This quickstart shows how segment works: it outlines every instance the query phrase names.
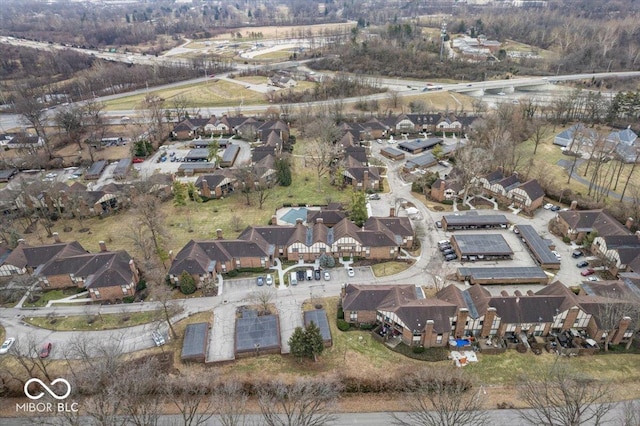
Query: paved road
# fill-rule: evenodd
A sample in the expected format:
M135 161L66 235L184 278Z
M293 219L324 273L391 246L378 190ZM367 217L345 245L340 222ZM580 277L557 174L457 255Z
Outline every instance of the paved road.
M393 420L392 413L402 419L407 419L406 413L398 412L394 413L386 412L365 412L363 413L340 413L336 414L336 420L327 424L327 426L365 425L370 426L388 426ZM506 409L508 410L489 410L486 412L489 420L489 424L496 425L513 425L524 424L519 415L517 410ZM35 418L2 418L2 426L23 426L37 424L47 424L48 418L44 417L39 420ZM616 404L609 413L605 416L603 424L609 424L613 425L622 423L624 413L622 404ZM161 426L171 426L182 423L182 417L174 415L162 415L158 423ZM262 416L258 415L246 415L247 424L261 424L263 420ZM215 416L205 423L204 426L221 426L223 423ZM591 426L594 422L584 422L580 426Z

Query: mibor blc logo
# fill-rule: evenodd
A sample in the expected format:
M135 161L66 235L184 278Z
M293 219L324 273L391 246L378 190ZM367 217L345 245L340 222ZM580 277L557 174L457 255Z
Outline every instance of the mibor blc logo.
M39 400L45 396L45 391L53 398L59 401L65 400L71 393L71 385L66 379L60 378L55 379L48 385L36 378L32 378L27 381L24 386L24 394L30 399L34 401ZM74 402L59 402L55 403L49 402L27 402L29 403L16 404L16 412L43 413L78 412L78 403ZM66 391L62 394L58 393L52 388L59 383L66 387ZM38 393L29 387L33 384L37 384L41 389Z

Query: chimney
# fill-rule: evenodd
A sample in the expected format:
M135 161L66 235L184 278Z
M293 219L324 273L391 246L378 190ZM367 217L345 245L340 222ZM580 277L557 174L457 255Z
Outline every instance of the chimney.
M137 269L135 265L135 263L133 259L130 259L129 264L130 269L133 275L134 283L136 283L136 285L139 281L139 274Z
M17 241L18 245L23 245L25 244L25 240L23 239L18 239Z
M634 223L634 219L630 217L626 219L625 226L629 229L631 229Z
M270 223L272 225L277 225L277 217L276 215L272 215Z
M303 223L303 219L301 218L297 218L296 221L296 225L302 225Z
M102 252L107 252L107 247L105 242L103 241L99 241L99 245L101 253Z
M506 290L502 290L500 294L501 294L502 297L507 297L509 296Z
M395 207L391 207L390 210L389 216L392 217L396 216L395 215Z
M534 296L534 292L532 290L528 290L527 293L528 296Z
M173 263L174 259L174 255L173 250L170 250L168 254L171 262Z
M219 227L216 231L217 240L218 239L223 239L223 234L221 229Z
M316 223L320 223L321 224L323 223L323 219L322 217L318 217L317 219L316 217Z
M573 200L570 205L570 210L576 210L577 208L577 201L575 200Z
M518 297L522 297L522 293L518 290L515 290L514 295Z
M54 239L55 243L61 243L61 240L59 236L58 232L54 232L52 235Z
M368 170L365 170L363 174L363 190L365 190L366 191L369 187L369 174Z

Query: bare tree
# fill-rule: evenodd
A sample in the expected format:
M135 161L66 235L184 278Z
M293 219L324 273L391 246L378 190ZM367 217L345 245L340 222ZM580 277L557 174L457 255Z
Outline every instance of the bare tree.
M621 322L625 318L629 318L632 324L637 324L640 316L640 305L636 302L626 299L619 295L609 291L605 296L607 300L598 305L597 315L601 330L605 333L604 342L604 349L606 353L609 349L609 345Z
M619 424L623 426L640 426L640 403L633 401L627 401L623 403L623 411L622 416Z
M321 188L321 178L331 170L332 164L337 157L338 151L337 143L342 133L340 130L329 118L325 117L314 121L309 126L309 134L313 135L307 146L307 156L305 156L305 167L309 162L315 170L318 181L318 192Z
M133 212L140 227L145 228L149 233L155 252L164 268L164 263L167 257L163 246L167 241L167 234L164 222L164 216L158 207L159 199L151 194L140 194L132 200L133 208Z
M266 313L270 312L270 306L272 301L274 297L274 293L268 288L264 288L254 292L251 299L259 308L261 312Z
M520 382L520 397L531 409L520 410L519 414L522 420L532 425L559 426L578 426L584 424L598 425L603 424L603 417L613 408L609 403L609 389L607 385L584 375L582 372L571 370L568 365L561 362L557 362L547 371L536 370L535 376L524 376Z
M157 374L159 369L158 361L154 358L148 358L141 363L126 369L121 370L119 376L114 378L114 383L116 387L116 394L119 399L122 413L128 418L128 422L136 426L153 426L157 425L161 412L161 406L164 396L160 390L163 378Z
M337 381L328 379L321 380L299 379L292 384L287 384L280 381L271 381L259 387L258 392L258 402L265 424L269 426L317 426L324 425L335 420L335 415L331 414L333 405L336 401L342 386Z
M218 402L211 391L210 385L210 381L200 376L188 377L184 376L180 376L175 378L166 379L164 392L168 398L178 410L182 418L182 424L185 426L197 426L206 424L213 415L218 406Z
M45 94L41 90L25 87L21 87L14 103L14 107L17 114L22 115L27 123L31 125L35 130L37 135L43 140L49 159L53 158L53 154L49 139L46 132L47 119L41 97Z
M393 424L403 426L418 425L429 426L482 426L490 424L486 411L482 410L482 399L479 392L472 389L469 380L456 369L441 369L432 371L420 370L414 377L413 390L406 395L409 402L409 411L405 416L393 415Z
M27 334L18 339L11 348L10 351L19 366L24 370L25 376L22 376L13 371L13 378L23 383L29 378L41 376L52 382L52 378L50 370L51 358L40 358L39 353L41 346L44 342L37 342L34 334Z
M216 386L214 396L216 403L216 407L215 412L218 416L218 420L222 426L243 426L247 424L246 413L246 408L247 396L238 382L231 382L227 381Z
M540 144L547 136L549 133L549 129L545 121L541 119L533 119L531 123L531 128L532 132L531 138L534 144L534 149L533 153L535 157L535 155Z
M174 298L171 290L168 286L164 284L163 279L159 274L153 272L151 277L156 284L154 291L157 303L159 303L163 318L170 330L172 337L174 340L178 338L177 332L173 326L171 319L182 311L182 309ZM155 271L160 271L160 268L155 268Z

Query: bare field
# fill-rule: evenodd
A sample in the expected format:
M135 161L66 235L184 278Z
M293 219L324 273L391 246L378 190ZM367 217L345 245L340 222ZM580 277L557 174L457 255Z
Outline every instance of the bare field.
M251 33L262 33L262 39L279 39L291 36L297 34L302 31L306 34L317 36L322 34L325 31L333 31L342 30L346 33L356 26L356 22L342 23L325 24L302 26L274 26L252 27L243 27L234 29L234 33L238 33L249 38ZM215 36L210 40L222 40L231 39L231 32ZM241 39L232 39L238 41L244 41Z

